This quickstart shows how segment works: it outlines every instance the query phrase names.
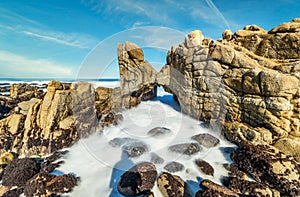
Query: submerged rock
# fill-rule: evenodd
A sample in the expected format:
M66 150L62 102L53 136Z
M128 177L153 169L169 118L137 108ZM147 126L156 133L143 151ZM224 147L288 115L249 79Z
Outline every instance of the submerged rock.
M207 148L211 148L217 146L220 142L221 141L217 138L207 133L203 133L205 134L200 134L192 136L192 139L196 141L200 144Z
M153 162L155 164L160 164L164 163L164 159L155 153L151 153L151 162Z
M156 127L147 132L147 135L151 136L156 137L168 134L172 132L170 129L163 127Z
M155 183L157 176L157 172L154 164L153 164L149 162L144 162L134 166L127 171L122 175L119 183L118 184L118 190L122 195L129 196L133 196L140 195L144 193L148 193L153 187Z
M172 162L167 163L164 167L165 171L166 169L167 171L172 173L182 171L184 169L184 165L178 162L174 161Z
M169 149L170 151L182 154L191 155L195 154L201 151L202 150L199 144L197 143L186 143L182 144L179 144L170 146Z
M115 138L109 142L110 145L114 147L119 147L127 153L129 157L138 157L145 153L149 151L149 148L147 144L139 140L134 139L125 137L126 138Z

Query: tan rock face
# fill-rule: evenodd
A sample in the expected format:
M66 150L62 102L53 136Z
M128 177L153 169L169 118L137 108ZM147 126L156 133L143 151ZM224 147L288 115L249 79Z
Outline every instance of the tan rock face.
M51 81L48 86L46 95L42 100L33 98L29 101L19 103L19 107L22 114L13 114L0 121L0 140L4 140L3 141L0 153L11 150L23 156L36 155L43 155L48 154L56 150L69 146L77 140L81 136L85 136L92 131L97 119L95 111L95 91L91 84L83 82L74 83L71 85L63 84L57 81ZM4 137L8 134L12 136L11 138Z
M126 42L126 43L118 45L118 57L120 72L120 95L122 95L121 99L122 103L122 107L129 108L133 107L140 103L143 100L147 100L156 96L156 76L157 72L155 70L148 62L144 60L144 55L142 50L135 44L130 42Z
M259 144L267 144L275 142L279 138L290 135L299 136L299 103L300 55L297 48L300 48L299 35L288 31L275 34L264 30L256 25L250 25L232 35L228 30L223 32L224 41L209 41L195 44L190 48L193 35L199 35L193 32L187 36L185 42L176 47L172 47L168 53L167 64L157 75L157 80L167 91L176 95L183 112L188 114L195 118L222 126L224 135L233 141L248 141ZM296 19L291 24L299 24Z

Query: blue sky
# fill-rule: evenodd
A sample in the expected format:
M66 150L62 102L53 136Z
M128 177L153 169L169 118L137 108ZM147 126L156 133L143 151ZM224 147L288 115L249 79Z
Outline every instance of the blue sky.
M171 45L176 45L184 40L184 34L196 29L200 29L206 37L210 37L214 39L220 38L224 29L231 29L233 32L250 24L256 24L268 30L284 22L288 22L294 18L300 17L300 6L297 0L273 0L272 2L264 0L233 0L229 1L219 0L139 0L53 0L0 0L0 77L47 78L75 78L79 76L88 77L118 77L116 60L117 50L117 43L128 40L136 42L145 49L146 57L151 63L155 64L157 69L165 63L165 56L166 50L171 48Z

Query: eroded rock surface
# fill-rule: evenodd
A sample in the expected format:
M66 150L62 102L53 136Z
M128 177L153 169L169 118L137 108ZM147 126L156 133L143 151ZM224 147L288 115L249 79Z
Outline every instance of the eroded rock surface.
M184 113L208 123L222 127L223 134L230 140L235 142L246 141L258 144L268 144L273 143L278 139L288 135L296 137L300 136L300 123L299 119L300 93L299 88L300 56L299 49L300 45L299 24L299 18L279 26L268 32L255 25L246 26L245 28L234 33L227 31L223 33L224 40L215 41L204 37L200 31L192 32L188 35L185 42L171 48L167 57L167 63L157 75L158 84L164 86L165 90L175 95Z
M122 103L122 107L129 108L133 107L140 103L141 101L150 99L156 97L157 90L156 87L156 75L157 71L149 64L149 62L144 60L144 54L141 48L140 48L135 44L130 42L126 42L123 44L118 44L118 57L120 72L120 86Z

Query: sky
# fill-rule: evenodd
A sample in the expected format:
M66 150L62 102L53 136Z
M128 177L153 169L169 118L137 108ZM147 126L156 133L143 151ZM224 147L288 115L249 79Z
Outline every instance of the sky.
M218 0L121 0L0 0L0 78L51 78L55 79L62 78L118 78L117 53L117 44L127 41L135 42L145 50L145 58L159 70L165 63L166 52L174 45L184 41L184 35L196 29L201 30L205 37L216 39L220 38L224 29L230 29L234 32L250 24L255 24L267 30L300 16L300 6L297 0L275 0L271 2L266 0L234 0L228 1Z

